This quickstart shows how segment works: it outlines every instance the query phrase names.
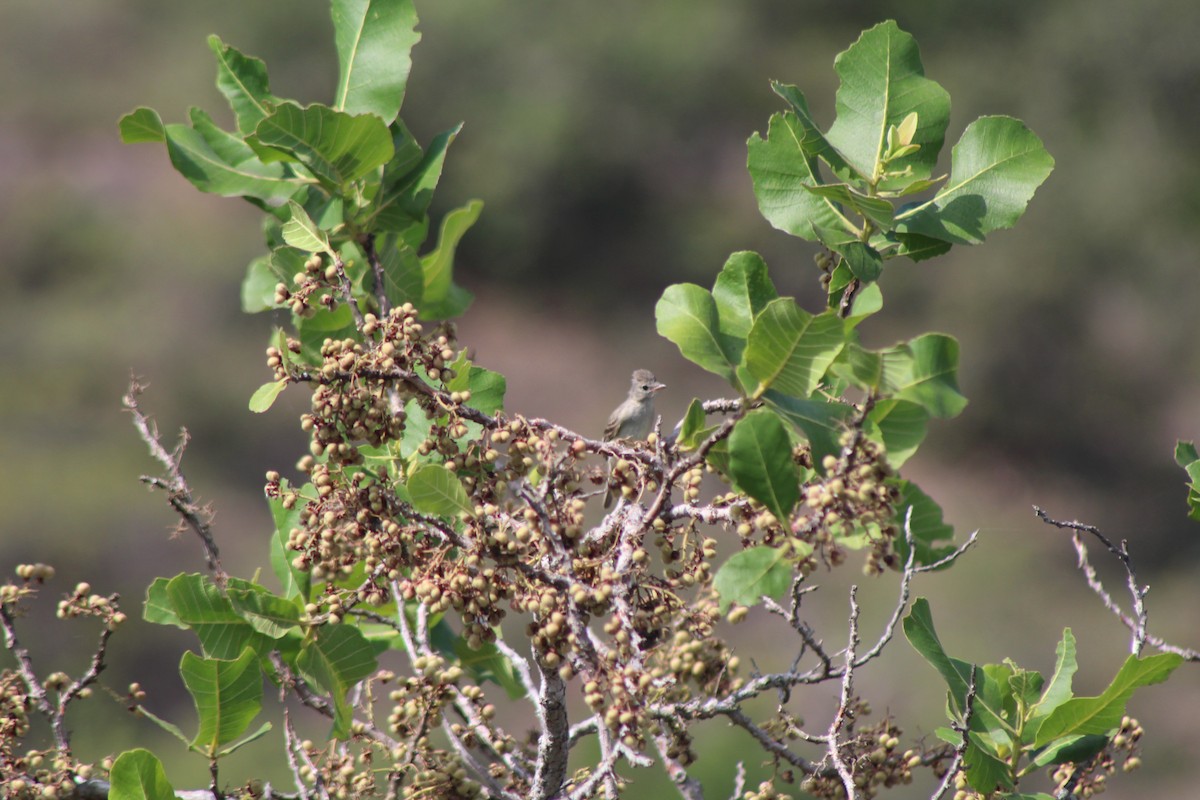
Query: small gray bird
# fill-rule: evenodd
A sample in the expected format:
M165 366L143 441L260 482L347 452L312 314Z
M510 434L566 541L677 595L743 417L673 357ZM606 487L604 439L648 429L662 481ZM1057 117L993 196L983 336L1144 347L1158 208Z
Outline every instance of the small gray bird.
M644 440L650 432L655 420L653 402L654 394L667 387L657 381L652 373L647 370L640 369L633 372L628 397L611 413L604 432L604 441L622 439ZM604 508L610 507L613 499L611 489L606 495Z

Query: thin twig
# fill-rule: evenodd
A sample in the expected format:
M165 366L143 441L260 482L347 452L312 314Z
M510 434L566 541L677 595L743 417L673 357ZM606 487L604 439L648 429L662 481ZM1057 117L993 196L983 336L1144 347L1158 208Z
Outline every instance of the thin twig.
M1068 529L1075 532L1073 538L1080 568L1084 573L1089 585L1109 610L1132 631L1131 652L1136 656L1140 654L1147 640L1148 613L1143 600L1150 587L1139 585L1128 548L1128 540L1122 540L1119 546L1115 545L1094 526L1074 521L1065 522L1052 519L1040 507L1034 506L1035 513L1042 521L1061 529ZM1087 556L1087 549L1082 540L1081 533L1086 533L1095 537L1113 554L1120 560L1125 570L1133 608L1133 618L1127 616L1104 588Z
M195 499L191 489L181 470L181 461L189 439L186 429L181 429L178 445L173 451L168 451L161 441L156 423L141 411L138 398L146 387L133 376L127 393L123 398L123 404L133 417L135 426L153 457L163 465L167 475L163 478L141 475L142 481L152 487L166 491L169 503L181 517L181 527L193 530L202 542L208 567L218 584L224 584L227 576L220 563L219 551L212 533L211 526L213 515L209 507L200 505Z

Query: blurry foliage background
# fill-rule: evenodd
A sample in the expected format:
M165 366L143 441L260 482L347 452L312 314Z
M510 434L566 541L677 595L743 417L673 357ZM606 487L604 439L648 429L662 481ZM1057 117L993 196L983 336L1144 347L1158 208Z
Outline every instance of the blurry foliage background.
M811 308L820 302L811 246L773 230L758 216L745 167L745 139L785 104L768 90L771 77L801 86L823 125L833 121L834 57L871 24L893 17L920 42L927 74L950 91L954 109L947 147L981 113L1017 115L1044 139L1058 166L1015 230L927 263L892 265L882 281L887 308L864 332L875 346L932 329L950 332L962 342L962 387L972 403L960 419L935 426L923 451L905 470L944 506L961 535L981 527L983 543L952 572L923 580L949 651L980 662L1010 657L1047 671L1063 625L1080 637L1080 690L1099 690L1125 654L1126 636L1084 588L1066 538L1032 519L1031 502L1129 539L1150 593L1152 630L1185 645L1200 645L1199 530L1185 518L1183 474L1170 459L1175 438L1200 438L1199 274L1200 162L1196 148L1200 119L1200 5L1190 0L1065 0L1057 3L744 0L426 1L404 116L421 141L465 119L437 197L440 210L480 196L485 214L461 246L457 278L478 296L459 329L481 363L509 376L509 410L548 417L595 435L634 367L650 367L671 387L660 407L669 425L692 397L721 394L717 380L690 367L654 331L653 304L671 282L709 283L730 251L753 248L765 255L777 286ZM270 523L260 490L264 470L293 465L304 442L294 421L306 398L295 390L263 418L246 410L246 398L268 375L262 354L271 320L239 312L242 269L261 247L255 208L196 192L172 170L161 148L119 145L115 120L139 104L179 122L193 103L229 122L204 37L210 33L267 62L276 95L328 101L336 71L327 6L320 0L180 3L139 0L7 1L0 10L0 236L4 244L0 322L4 379L0 381L0 569L39 559L59 568L44 605L79 579L123 595L134 617L149 579L203 568L197 544L167 536L173 520L162 497L146 494L136 476L153 468L119 404L131 369L151 383L143 402L168 434L185 424L194 438L184 463L194 488L213 504L228 567L248 577L264 561ZM1200 687L1194 667L1135 698L1134 711L1150 732L1145 770L1114 782L1109 797L1183 796L1200 755L1194 722ZM887 662L860 676L863 692L917 736L942 723L940 682L901 641ZM160 710L178 700L178 657L188 639L138 621L116 638L111 685L142 679ZM84 756L157 738L102 699L75 719ZM745 750L753 776L760 760L740 735L713 724L700 763L720 797L732 786L730 755ZM95 638L92 630L64 625L33 639L47 668L70 668ZM844 637L846 575L837 575L812 605L828 642ZM204 766L193 758L170 768L178 785L203 785ZM809 725L823 730L831 703L813 693ZM895 592L886 577L866 590L883 608ZM754 614L740 633L750 646L768 630ZM274 754L261 742L244 774L224 773L239 781ZM1121 579L1096 552L1116 592Z

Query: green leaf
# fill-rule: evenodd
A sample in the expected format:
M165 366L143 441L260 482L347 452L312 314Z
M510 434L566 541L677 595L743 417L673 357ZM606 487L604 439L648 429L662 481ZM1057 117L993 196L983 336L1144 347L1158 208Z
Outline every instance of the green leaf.
M736 424L729 438L729 467L731 476L740 488L771 511L779 522L785 525L800 495L798 469L793 459L791 441L779 416L769 409L759 409L750 413Z
M290 213L290 219L283 225L282 236L287 244L300 250L311 253L320 252L333 254L327 233L319 227L309 216L302 206L294 201L289 201L288 206Z
M949 656L944 650L935 630L928 602L925 598L918 598L903 621L904 632L912 647L934 667L947 683L953 703L951 710L954 717L961 717L965 707L965 699L971 680L972 664ZM999 688L987 686L989 679L982 669L976 672L977 695L973 706L974 712L971 722L971 730L1001 730L1005 728L1002 716L1002 709L989 704L988 698L999 696Z
M420 258L423 275L422 317L430 319L444 319L461 315L469 305L473 297L471 293L453 283L453 266L456 249L462 237L478 219L484 204L478 200L473 200L466 205L447 213L442 221L437 248Z
M744 340L750 332L755 317L778 295L769 277L766 262L756 253L745 250L731 254L716 279L712 293L718 311L720 331L724 334Z
M680 447L688 450L695 449L704 438L714 428L705 426L707 416L703 409L702 403L697 399L693 399L689 405L684 417L681 421L676 439Z
M392 136L383 120L373 114L352 115L318 104L302 108L293 102L279 103L273 114L263 119L255 130L254 139L262 145L282 150L293 155L332 190L339 191L348 184L365 176L390 160L394 154Z
M1056 648L1056 665L1049 684L1033 710L1035 719L1047 716L1072 697L1072 680L1077 669L1076 652L1076 640L1070 628L1065 628L1061 640Z
M831 145L814 120L805 97L797 87L772 81L771 86L773 91L789 103L803 131L803 137L799 146L807 156L821 158L841 180L857 179L862 180L863 176L853 170L840 153Z
M283 164L265 164L253 153L233 163L212 147L214 143L227 154L235 151L231 136L219 135L215 126L205 126L204 132L178 123L165 126L166 143L172 166L201 191L228 197L241 196L254 198L270 203L276 203L289 199L303 188L304 184L297 179L286 174ZM202 119L200 111L192 119Z
M249 134L254 131L259 121L270 113L270 105L277 100L270 93L266 65L261 59L247 56L231 46L225 45L217 35L210 35L207 42L216 59L218 67L216 85L228 101L235 115L239 131L243 134Z
M744 360L749 371L759 382L756 396L769 388L801 398L807 398L814 392L846 342L846 328L842 320L832 311L814 316L800 308L792 298L780 298L769 302L756 319L748 337Z
M181 623L195 632L206 656L221 659L236 659L246 647L251 647L257 652L265 652L269 647L269 640L256 630L234 609L230 600L204 576L195 573L178 575L166 583L165 590L154 595L154 599L164 603Z
M123 752L114 762L109 776L110 784L108 796L109 800L175 800L175 791L166 776L161 761L149 751L141 748Z
M414 508L421 512L443 517L454 517L464 514L469 515L474 512L466 491L457 476L440 464L425 464L413 471L408 480L407 487Z
M1187 500L1189 510L1188 517L1195 521L1200 521L1200 456L1193 442L1178 441L1175 450L1175 462L1186 471L1189 478Z
M271 266L271 256L260 256L250 261L241 288L242 310L246 313L256 313L275 308L275 286L283 280Z
M967 404L967 399L960 394L957 384L958 344L954 338L943 334L928 333L884 351L882 355L884 364L883 383L885 390L895 398L911 401L922 407L932 416L946 418L957 416Z
M375 670L377 662L374 649L358 628L345 624L316 627L305 641L296 659L296 667L306 679L328 692L335 705L334 738L348 739L351 710L346 701L346 695L350 688Z
M952 243L915 233L900 232L892 234L892 239L899 245L894 254L900 256L906 256L914 262L918 262L944 254L951 249Z
M370 212L370 223L380 231L402 232L416 225L422 225L441 175L447 150L461 129L461 124L436 136L418 162L414 166L410 157L411 151L407 145L412 144L406 130L394 123L393 128L394 141L406 145L403 150L397 147L398 157L388 163L384 169L381 187L374 206ZM419 244L420 240L407 242L414 248Z
M334 0L331 7L340 71L334 107L352 113L373 113L389 123L395 118L402 104L411 67L411 48L422 38L416 31L417 17L412 0Z
M288 379L281 380L265 383L254 392L249 401L249 410L255 413L263 413L271 407L278 396L288 384Z
M925 77L916 41L892 21L886 21L864 32L854 45L836 57L834 66L841 82L836 94L836 118L827 135L829 141L860 174L880 178L880 161L886 147L886 132L891 125L901 125L909 114L916 113L919 120L911 142L920 146L914 153L889 163L888 170L912 169L906 178L881 181L877 188L885 189L930 176L942 146L949 117L950 97L941 86Z
M882 272L882 255L870 245L856 241L836 246L831 248L843 256L844 262L854 276L860 280L869 283L877 280Z
M820 464L825 455L836 454L840 449L839 438L845 429L844 424L853 410L846 404L814 399L810 400L792 397L769 389L763 396L766 403L795 429L803 433L811 447L813 464Z
M159 114L155 110L145 107L139 107L124 116L119 120L119 130L121 141L127 144L146 142L165 142L165 130Z
M156 624L171 625L183 629L188 629L188 625L179 617L175 610L167 590L170 579L163 577L159 577L154 580L147 589L147 594L143 610L143 618L148 622Z
M768 303L778 297L777 293L768 275L766 263L757 253L742 251L731 255L718 275L712 291L718 314L718 332L722 350L729 362L735 364L741 363L747 337L752 327L754 319Z
M340 339L357 334L351 308L344 303L331 310L321 308L310 317L303 317L295 320L302 348L301 353L302 360L310 364L321 364L320 348L325 338Z
M231 586L228 591L231 602L238 613L257 631L273 639L279 639L296 631L300 624L300 612L296 604L284 598L272 594L264 587L254 584L247 586Z
M863 194L857 191L847 183L823 184L813 186L805 185L806 190L821 197L832 201L842 206L844 211L848 207L860 216L871 221L880 229L888 230L893 227L894 208L888 200Z
M758 546L741 551L729 558L719 569L714 578L714 587L719 594L722 613L733 604L752 606L758 604L763 596L777 597L787 590L793 576L793 569L786 548Z
M693 284L675 284L666 289L656 306L657 333L677 345L684 357L703 368L720 376L737 387L734 366L723 348L719 333L718 306L712 294L703 288Z
M191 745L210 758L224 745L237 739L248 727L261 710L263 687L257 652L247 647L236 660L203 658L189 651L184 653L180 666L180 673L195 704L199 717L199 729Z
M818 229L853 231L853 227L842 215L832 200L811 193L808 188L821 183L815 159L805 153L805 141L810 132L793 111L773 115L770 120L767 139L763 140L756 132L748 141L748 166L760 212L770 224L780 230L810 241L818 240Z
M422 305L425 275L421 260L414 249L390 234L381 240L377 251L383 269L385 293L393 307L409 302L419 309Z
M292 564L293 554L287 547L291 529L300 527L301 504L294 505L291 509L285 508L281 498L276 497L267 499L275 529L271 538L270 553L270 560L273 572L283 588L284 596L290 599L307 600L310 594L311 582L311 575L309 571L296 569ZM301 494L311 494L312 485L307 485L301 490ZM286 491L290 488L285 482L281 482L281 491Z
M992 116L979 118L969 126L953 150L951 176L946 185L930 200L897 216L900 230L951 243L978 244L990 232L1011 227L1019 219L1036 190L1052 171L1054 162L1039 138L1020 121L1009 117Z
M1038 752L1024 772L1030 772L1036 768L1067 763L1082 763L1092 758L1106 747L1110 740L1107 735L1094 735L1063 736Z
M944 522L943 511L939 505L914 483L900 478L896 483L900 493L894 504L896 511L895 522L903 532L904 521L908 518L916 547L915 563L919 565L931 564L950 554L954 549L952 545L938 543L952 541L954 534L953 527ZM895 546L901 563L907 562L908 545L902 532L895 540ZM911 507L911 518L907 517Z
M852 329L858 326L863 320L883 309L883 299L882 292L878 284L870 283L861 288L855 296L851 306L850 312L846 318L847 326Z
M1164 681L1183 661L1182 657L1171 652L1142 658L1130 655L1110 685L1098 697L1084 697L1067 700L1048 715L1038 730L1036 745L1043 746L1062 736L1086 734L1104 734L1118 727L1125 712L1127 702L1135 689Z
M915 403L897 399L883 399L876 402L867 416L865 428L870 438L884 445L887 463L894 468L899 468L916 452L926 435L929 415L925 409Z
M472 393L468 406L486 414L492 414L503 409L504 398L507 386L505 377L501 374L469 363L464 353L460 353L459 357L450 365L456 372L455 377L446 384L449 391L462 391L466 389Z
M882 359L879 353L865 349L856 341L848 341L831 368L833 374L848 381L850 385L866 390L873 390L879 387L882 377Z

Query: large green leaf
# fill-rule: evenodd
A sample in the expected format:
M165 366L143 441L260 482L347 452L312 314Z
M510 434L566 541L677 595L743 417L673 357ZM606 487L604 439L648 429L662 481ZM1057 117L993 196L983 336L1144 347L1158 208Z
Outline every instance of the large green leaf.
M913 153L891 163L888 168L894 170L912 169L901 183L930 176L942 146L949 116L950 97L941 86L925 77L916 41L891 20L865 31L851 47L837 56L834 67L841 81L836 96L836 118L827 135L828 141L864 176L880 177L880 159L884 155L888 128L901 123L911 113L917 113L917 126L911 142L920 147ZM891 184L884 180L876 188L891 189Z
M821 182L815 158L805 153L805 144L809 130L793 111L775 114L770 119L767 139L763 139L755 132L748 141L748 166L760 212L769 223L780 230L810 241L818 239L817 229L851 231L852 227L838 210L832 200L814 194L807 189Z
M1042 718L1047 716L1072 697L1072 680L1077 669L1076 650L1076 640L1070 628L1065 628L1061 640L1056 648L1056 664L1052 677L1033 710L1034 719Z
M760 409L752 412L737 423L729 438L729 467L731 476L740 488L768 509L785 526L792 510L799 499L799 471L793 459L791 441L783 423L775 412L768 409Z
M965 708L965 702L972 675L972 663L951 657L946 653L935 630L928 601L924 598L918 598L903 621L904 632L912 647L935 668L947 683L953 703L952 709L953 715L961 715ZM971 730L1002 731L1006 726L1003 720L1003 708L996 703L996 698L1001 696L1000 688L989 684L992 680L982 668L976 672L976 687L977 695L973 706L974 712L971 721Z
M254 154L232 163L213 148L214 142L227 154L236 150L232 138L215 136L215 127L203 131L181 124L171 124L164 127L167 148L172 165L200 191L225 196L244 196L275 203L289 199L303 188L303 184L296 179L287 175L283 165L278 163L265 164Z
M714 587L719 594L722 611L727 610L732 603L749 606L757 605L763 596L777 597L787 590L793 576L792 564L786 548L759 546L746 549L730 557L719 569L714 578Z
M380 190L370 213L373 225L380 231L403 232L413 227L422 225L431 203L434 190L439 182L448 148L462 128L461 124L436 136L419 160L414 163L409 148L396 147L397 157L385 166ZM401 144L408 145L410 140L404 137L406 130L394 122L393 127L394 146ZM421 243L406 236L405 241L414 249Z
M175 790L167 779L161 761L149 751L141 748L122 752L115 761L109 774L110 786L108 794L109 800L176 800Z
M769 388L801 398L807 398L816 390L827 371L839 354L847 339L846 326L834 311L829 311L815 316L801 309L792 298L779 298L768 303L755 320L748 337L744 360L749 371L759 383L756 395Z
M1130 655L1109 686L1100 696L1074 698L1064 702L1048 715L1038 730L1036 744L1041 747L1060 737L1071 735L1104 734L1118 727L1125 712L1127 703L1135 689L1164 681L1184 660L1179 654L1165 653L1142 658Z
M472 200L465 206L447 213L442 221L438 243L435 249L420 257L424 282L421 311L423 317L431 319L444 319L461 315L470 304L474 295L453 282L453 266L456 249L461 239L479 217L483 204L480 200Z
M260 585L239 583L229 586L228 595L235 609L255 630L274 639L279 639L297 630L300 624L300 611L296 604L284 598L273 594Z
M675 284L666 289L656 306L657 331L662 336L677 345L682 355L703 368L720 376L736 386L735 365L723 349L719 329L718 307L712 293L695 284Z
M913 402L892 398L886 398L876 402L869 413L864 428L870 437L884 445L886 460L891 467L898 469L915 453L926 436L929 416L925 409Z
M977 244L991 231L1011 227L1019 219L1036 190L1052 171L1054 162L1039 138L1019 120L1001 115L979 118L969 126L953 149L951 175L949 181L932 199L897 216L900 230L951 243Z
M373 114L352 115L318 104L302 108L294 103L286 102L278 105L273 113L258 124L253 138L260 144L290 153L333 190L337 191L350 182L361 178L389 161L394 154L392 136L383 120Z
M746 341L756 316L769 302L778 296L774 286L770 280L765 262L757 253L742 251L731 254L715 281L712 293L718 312L718 330L722 349L728 361L735 364L741 363Z
M244 55L234 47L224 44L217 35L209 35L208 43L217 61L217 87L226 98L235 114L238 129L243 135L252 133L259 122L270 113L270 105L277 100L270 94L267 70L264 62L260 59Z
M334 0L331 7L340 71L334 107L350 113L373 113L389 124L395 118L402 104L411 67L411 48L421 39L416 30L417 17L412 0Z
M929 333L883 351L883 386L886 393L893 397L916 403L934 417L945 418L957 416L967 404L966 398L961 395L957 387L958 343L954 338L943 334Z
M245 648L237 659L227 660L200 657L190 651L184 653L180 666L180 673L196 707L199 717L199 728L191 745L211 758L225 745L237 739L248 727L261 710L263 687L258 655L252 648Z
M335 705L334 737L343 739L348 738L351 709L346 700L346 694L353 685L373 672L377 663L375 650L358 628L344 624L317 627L304 642L296 660L296 666L307 680L328 692Z
M838 440L845 428L845 421L851 416L852 408L844 403L831 402L819 399L801 399L769 389L763 396L768 406L804 435L809 442L814 464L820 464L825 455L838 453L840 446Z
M730 255L716 279L712 293L718 312L720 333L745 340L751 330L755 316L771 301L779 297L770 279L765 261L756 252L740 251Z
M378 253L383 272L384 292L393 306L398 306L408 302L421 309L424 290L424 271L420 257L414 249L390 234L379 240Z
M816 157L825 162L840 180L863 179L845 160L841 154L831 145L816 123L809 108L806 98L798 87L771 81L772 90L790 104L804 134L798 144L806 155Z
M167 582L161 591L155 591L148 598L147 613L148 619L150 614L150 600L165 604L179 625L189 628L197 635L206 656L221 659L236 659L247 646L264 653L269 647L269 640L250 625L234 608L230 600L205 576L193 573L179 575ZM163 613L156 612L156 622L163 618Z
M407 487L414 508L421 512L444 517L453 517L463 514L470 514L473 510L461 481L449 470L438 464L425 464L413 471L408 480Z

